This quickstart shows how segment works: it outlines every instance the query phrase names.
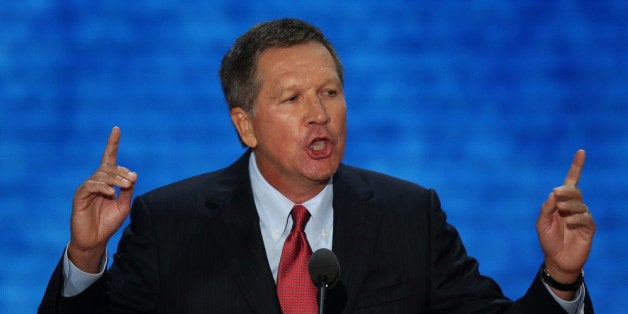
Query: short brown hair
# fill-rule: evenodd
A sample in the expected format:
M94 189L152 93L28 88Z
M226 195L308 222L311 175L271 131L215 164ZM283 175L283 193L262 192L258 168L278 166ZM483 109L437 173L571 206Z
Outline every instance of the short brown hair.
M220 69L220 76L224 95L230 110L238 106L250 114L254 115L254 103L260 88L260 83L256 76L258 58L264 50L275 47L288 47L312 41L318 42L324 45L330 53L334 61L340 82L344 85L343 70L342 65L334 48L319 29L309 23L296 19L281 19L258 24L239 37L223 58Z

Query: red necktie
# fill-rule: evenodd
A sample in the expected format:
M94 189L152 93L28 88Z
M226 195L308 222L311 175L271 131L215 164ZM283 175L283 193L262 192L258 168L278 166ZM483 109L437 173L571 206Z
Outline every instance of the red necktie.
M282 252L279 266L277 284L277 291L282 310L284 314L299 313L318 313L317 294L317 289L311 280L308 271L308 263L312 252L304 232L305 226L310 217L309 211L303 205L295 205L292 210L291 214L293 221L293 225L290 233L286 239Z

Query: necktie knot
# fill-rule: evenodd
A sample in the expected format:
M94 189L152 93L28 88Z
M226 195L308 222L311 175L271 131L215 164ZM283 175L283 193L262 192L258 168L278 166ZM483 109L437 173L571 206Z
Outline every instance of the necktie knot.
M305 227L308 221L311 216L307 208L301 205L295 205L292 210L291 214L293 221L293 226L291 232L304 232Z

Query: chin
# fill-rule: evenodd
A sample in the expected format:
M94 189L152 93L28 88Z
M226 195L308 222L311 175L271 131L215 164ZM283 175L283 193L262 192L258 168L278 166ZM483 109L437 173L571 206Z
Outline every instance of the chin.
M308 169L307 173L309 178L316 181L325 181L332 177L335 173L338 167L340 162L338 161L327 160L321 164L314 165Z

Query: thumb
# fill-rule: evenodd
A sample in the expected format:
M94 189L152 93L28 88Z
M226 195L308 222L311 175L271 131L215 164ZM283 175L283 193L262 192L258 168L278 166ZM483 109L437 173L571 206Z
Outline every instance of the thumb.
M547 229L551 224L553 220L553 216L557 209L556 205L557 203L554 193L550 193L547 199L541 207L541 211L537 223L537 228L539 228L539 231Z
M131 203L136 182L137 178L137 174L133 172L129 175L136 177L134 178L129 178L133 180L132 181L130 187L126 188L121 188L119 194L118 199L118 203L120 207L122 207L126 214L130 211Z

